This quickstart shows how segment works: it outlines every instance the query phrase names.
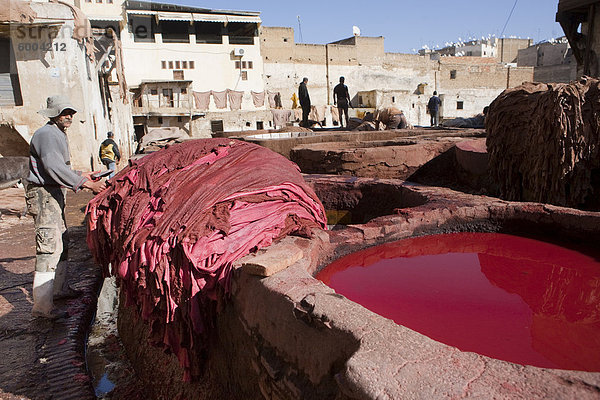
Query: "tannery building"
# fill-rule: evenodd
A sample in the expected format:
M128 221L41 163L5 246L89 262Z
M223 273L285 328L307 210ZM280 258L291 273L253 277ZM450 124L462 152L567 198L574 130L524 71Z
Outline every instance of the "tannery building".
M135 130L139 137L157 128L177 128L191 136L205 137L216 131L250 129L261 129L268 126L271 114L265 106L263 75L263 64L258 41L258 28L261 22L258 12L227 11L150 2L130 1L110 3L95 2L81 2L82 9L89 15L93 26L104 27L117 25L123 46L125 76L133 97Z
M74 168L85 170L96 169L101 165L97 155L99 145L106 137L106 132L112 130L121 146L123 156L128 157L132 150L132 134L131 113L124 87L115 82L109 82L107 73L116 60L107 58L107 48L100 46L94 51L94 38L85 17L78 8L64 3L36 2L28 3L15 0L2 0L0 10L0 156L27 156L29 152L29 142L35 130L42 126L47 120L36 112L45 107L47 97L56 94L67 95L78 110L68 134L68 139L71 150L71 162ZM113 42L114 38L104 38L105 42Z

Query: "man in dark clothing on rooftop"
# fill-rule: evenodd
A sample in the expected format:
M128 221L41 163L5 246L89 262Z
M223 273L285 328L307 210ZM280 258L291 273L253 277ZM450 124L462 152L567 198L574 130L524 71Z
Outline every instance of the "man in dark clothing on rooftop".
M121 157L118 146L114 140L113 141L114 135L110 130L107 134L107 139L102 142L99 152L99 156L103 164L107 166L108 170L113 170L109 176L110 179L115 175L116 167L116 162L120 161Z
M307 87L308 80L305 76L299 86L298 93L299 100L302 110L302 119L301 126L309 128L308 118L311 110L311 103Z
M339 80L339 84L335 86L333 94L334 106L337 103L339 119L340 119L340 126L343 126L342 121L342 114L345 114L346 129L348 126L349 119L348 112L348 108L349 106L353 108L351 104L351 100L349 94L348 87L344 84L345 78L340 76Z
M433 127L438 126L439 122L439 108L441 104L441 100L437 95L437 91L434 91L432 96L429 100L427 107L430 115L430 120L432 128Z

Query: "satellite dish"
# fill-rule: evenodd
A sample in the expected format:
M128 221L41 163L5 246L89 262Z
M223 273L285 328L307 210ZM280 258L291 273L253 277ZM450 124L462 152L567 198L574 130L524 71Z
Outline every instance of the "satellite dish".
M353 33L353 35L356 36L360 36L360 31L359 27L355 26L352 27Z

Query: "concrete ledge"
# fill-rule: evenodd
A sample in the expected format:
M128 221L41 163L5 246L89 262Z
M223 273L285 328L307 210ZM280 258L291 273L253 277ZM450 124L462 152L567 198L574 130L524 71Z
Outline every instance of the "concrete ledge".
M292 237L286 237L279 242L274 244L266 249L262 249L255 254L251 254L243 258L238 261L245 273L266 277L274 274L290 266L303 257L303 250L296 246Z
M533 203L513 203L483 196L473 196L442 188L429 187L392 180L353 178L352 183L356 191L375 185L387 185L411 193L414 198L425 198L425 202L399 203L395 212L338 230L317 232L312 240L290 237L264 252L241 262L247 266L234 270L231 299L217 319L218 331L208 364L207 375L212 387L226 388L233 398L266 399L440 399L461 398L530 399L561 398L596 399L600 396L600 373L544 369L514 364L459 350L438 342L380 316L338 294L313 277L314 272L336 258L376 244L418 235L466 230L537 232L550 230L565 240L594 243L600 240L600 214ZM129 334L132 327L139 331L147 329L131 310L123 310L119 323L124 342L134 349L138 372L149 381L160 379L165 361L172 367L174 356L159 355L142 340ZM349 188L348 178L311 176L306 179L319 191ZM189 384L178 384L170 377L161 388L161 395L171 398ZM281 260L277 259L287 250L291 255ZM257 271L269 276L265 277L253 275ZM199 398L219 398L201 394Z
M458 164L466 171L477 176L485 174L487 172L488 164L488 159L489 159L486 147L486 141L485 137L480 139L476 139L464 141L457 143L455 153Z

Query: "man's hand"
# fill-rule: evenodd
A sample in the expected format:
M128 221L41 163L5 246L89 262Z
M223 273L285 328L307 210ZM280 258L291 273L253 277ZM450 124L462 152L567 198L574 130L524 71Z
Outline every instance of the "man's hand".
M106 189L107 185L106 186L106 181L102 180L93 181L92 179L89 179L83 183L82 187L90 190L95 194L97 194Z
M96 174L102 172L101 170L99 170L95 171L82 173L82 176L86 177L88 180L92 181L95 179L91 176L94 174Z

